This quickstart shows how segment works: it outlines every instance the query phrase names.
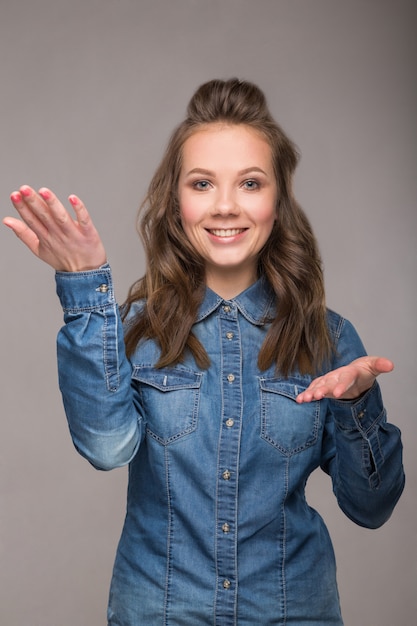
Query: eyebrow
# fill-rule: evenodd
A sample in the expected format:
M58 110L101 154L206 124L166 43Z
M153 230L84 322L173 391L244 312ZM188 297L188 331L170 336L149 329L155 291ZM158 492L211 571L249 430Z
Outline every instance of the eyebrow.
M268 174L264 170L256 166L252 166L239 171L237 174L239 176L254 172L263 173L266 177ZM202 168L195 168L186 173L187 176L195 174L211 176L215 176L215 173L209 170Z

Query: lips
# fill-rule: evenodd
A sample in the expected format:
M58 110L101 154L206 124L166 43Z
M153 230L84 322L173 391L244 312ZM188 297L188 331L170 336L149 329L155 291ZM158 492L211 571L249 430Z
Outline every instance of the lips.
M233 229L208 229L208 232L218 237L232 237L238 235L242 233L247 229L243 228L235 228Z

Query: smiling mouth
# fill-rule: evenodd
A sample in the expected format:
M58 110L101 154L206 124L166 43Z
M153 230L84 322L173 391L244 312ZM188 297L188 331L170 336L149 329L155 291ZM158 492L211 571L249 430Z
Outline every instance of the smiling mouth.
M233 229L208 229L208 232L218 237L230 237L238 235L242 233L247 229L243 228L237 229L239 228L235 228Z

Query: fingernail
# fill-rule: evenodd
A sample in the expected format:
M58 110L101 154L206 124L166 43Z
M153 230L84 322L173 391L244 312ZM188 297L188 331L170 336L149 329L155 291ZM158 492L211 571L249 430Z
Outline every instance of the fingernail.
M43 188L39 190L39 194L44 200L48 200L51 198L51 194L49 190L45 188Z
M10 196L12 202L17 203L21 201L21 194L18 192L13 192Z
M20 188L20 192L24 197L28 197L31 195L31 191L30 187L27 187L25 186Z
M74 206L77 206L75 205L79 204L79 199L74 195L70 195L69 198L70 203Z

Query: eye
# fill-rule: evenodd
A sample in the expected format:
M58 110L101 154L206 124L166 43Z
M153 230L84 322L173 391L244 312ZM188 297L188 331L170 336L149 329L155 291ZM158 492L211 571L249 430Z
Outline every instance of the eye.
M197 180L192 183L192 187L198 191L205 191L210 187L210 183L206 180Z
M242 183L243 188L250 191L259 189L260 188L260 184L257 180L253 179L249 179L249 180L244 181L243 185Z

